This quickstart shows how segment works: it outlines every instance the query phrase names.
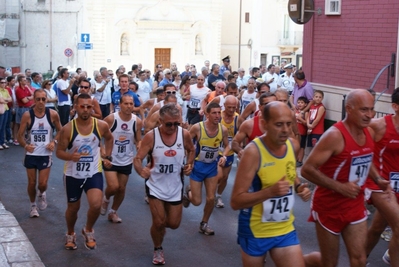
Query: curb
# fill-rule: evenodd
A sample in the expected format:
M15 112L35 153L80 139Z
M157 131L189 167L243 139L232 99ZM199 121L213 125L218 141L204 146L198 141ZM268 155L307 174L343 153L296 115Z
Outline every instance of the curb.
M43 267L45 266L42 262L39 256L33 246L24 232L20 226L18 222L12 213L6 210L2 203L0 201L0 267Z

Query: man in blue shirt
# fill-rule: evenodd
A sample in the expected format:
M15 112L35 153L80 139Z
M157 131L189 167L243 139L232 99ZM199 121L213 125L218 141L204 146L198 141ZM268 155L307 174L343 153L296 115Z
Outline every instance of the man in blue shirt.
M137 114L141 113L140 112L140 106L141 104L137 94L129 90L129 76L126 74L121 74L119 77L119 82L120 90L113 93L112 96L111 108L111 112L116 112L120 110L120 108L119 104L121 96L127 94L132 96L134 101L134 105L133 112Z
M170 69L166 69L162 72L164 73L164 78L159 84L159 86L163 86L165 85L173 82L172 80L172 76L171 71Z

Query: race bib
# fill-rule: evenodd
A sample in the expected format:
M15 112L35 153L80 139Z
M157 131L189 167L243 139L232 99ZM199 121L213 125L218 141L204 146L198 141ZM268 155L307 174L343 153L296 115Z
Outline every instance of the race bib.
M40 130L32 130L31 133L31 144L33 144L36 146L45 146L50 143L49 142L48 134L48 130L42 130L38 129Z
M130 144L130 140L115 140L114 143L114 151L116 155L115 156L119 158L122 158L126 156L128 154L126 153L130 153L130 151L128 152L129 144ZM121 136L120 139L123 139Z
M162 164L158 163L156 164L155 164L153 168L154 168L156 173L161 173L165 174L176 173L178 169L178 167L176 165L172 164Z
M365 182L367 178L370 168L372 162L373 154L368 154L366 155L358 156L352 158L349 175L349 181L355 181L359 178L358 185L360 186L364 185Z
M199 108L200 101L199 99L191 98L190 103L190 107L193 108Z
M288 194L284 196L271 198L263 202L263 207L262 222L266 223L269 222L281 222L289 220L291 213L295 200L293 194L292 185Z
M399 172L390 172L389 176L392 189L395 191L393 192L399 193Z
M94 171L93 169L94 167L94 156L91 147L88 145L83 145L78 149L78 153L82 154L78 162L73 162L72 167L72 169L74 177L80 177L84 178L91 177Z
M199 161L207 163L211 163L217 160L219 147L218 148L203 146L201 150L199 155L198 160Z

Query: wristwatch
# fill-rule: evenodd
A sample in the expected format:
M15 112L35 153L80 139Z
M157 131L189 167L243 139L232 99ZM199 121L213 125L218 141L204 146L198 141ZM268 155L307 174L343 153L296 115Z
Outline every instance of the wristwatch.
M111 163L113 158L112 157L112 156L105 156L104 159L106 159L110 161Z

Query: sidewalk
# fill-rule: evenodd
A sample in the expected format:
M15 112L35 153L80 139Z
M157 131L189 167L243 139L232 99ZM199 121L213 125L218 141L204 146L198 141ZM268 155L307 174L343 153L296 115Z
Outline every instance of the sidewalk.
M0 201L0 267L43 267L45 266L42 262L31 243L20 226L18 222L12 213L6 210Z

